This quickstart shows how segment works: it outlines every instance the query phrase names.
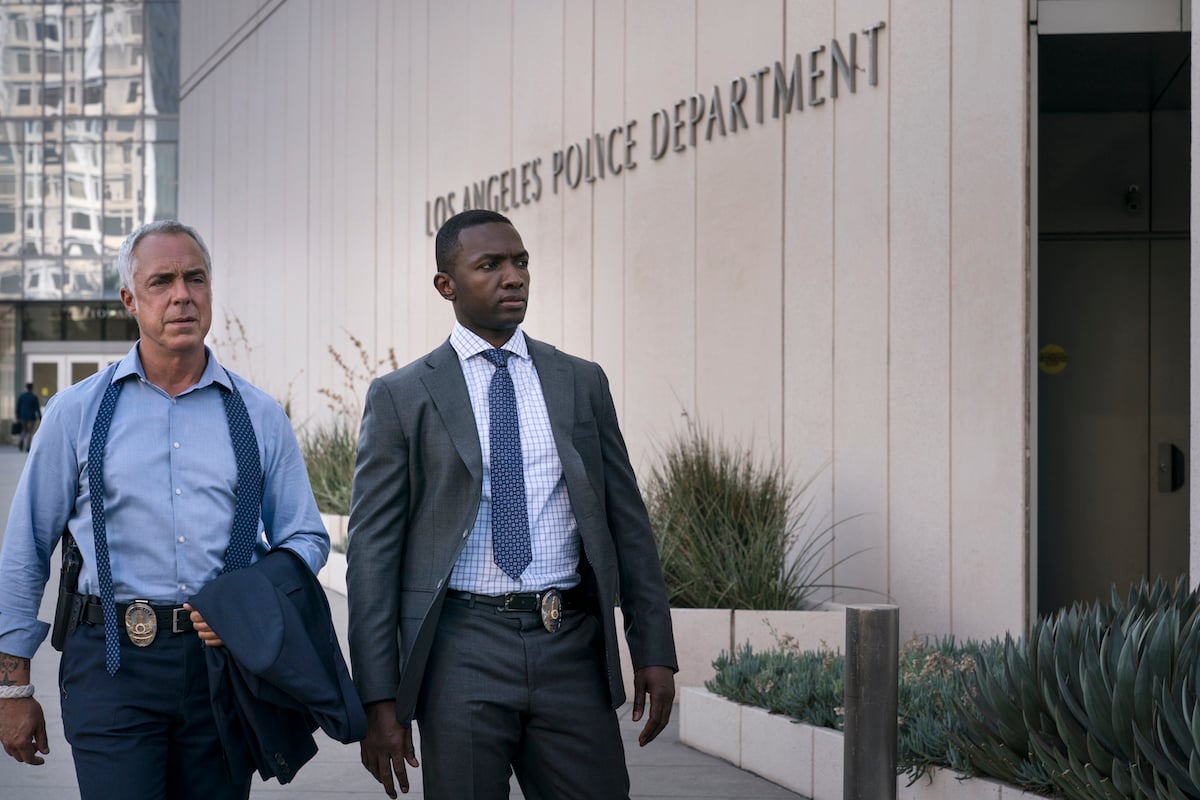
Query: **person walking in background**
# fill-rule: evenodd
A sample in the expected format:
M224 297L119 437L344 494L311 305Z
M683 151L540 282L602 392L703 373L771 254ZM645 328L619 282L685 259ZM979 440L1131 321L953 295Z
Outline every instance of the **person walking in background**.
M33 382L25 384L25 391L18 396L16 406L16 416L20 425L20 429L18 446L20 451L28 451L38 422L41 418L41 408L39 400L33 390Z
M77 627L66 638L60 668L61 710L83 800L162 798L173 800L245 800L251 781L228 777L212 705L203 642L217 647L222 642L187 601L221 573L250 565L272 548L290 549L315 574L326 561L330 542L319 515L293 429L277 400L222 367L204 343L212 318L211 257L196 231L175 221L158 221L138 228L124 242L118 256L122 303L137 322L140 338L122 361L53 396L15 493L0 555L0 741L8 755L27 764L42 764L48 751L44 715L30 685L30 661L50 627L36 619L54 549L65 529L74 537L81 560L77 586L63 596L78 601Z
M375 380L368 391L359 439L349 524L348 573L349 631L352 671L369 720L361 761L392 797L409 788L406 765L418 766L410 724L419 722L425 796L438 799L506 798L513 770L526 797L619 800L630 792L616 709L625 701L613 609L619 597L634 670L633 721L642 720L648 695L650 709L638 741L645 746L665 728L671 715L677 666L667 597L654 537L620 430L606 377L599 366L527 337L522 330L530 282L529 256L512 222L498 213L473 209L450 218L437 233L435 289L453 307L457 321L447 343L412 364Z

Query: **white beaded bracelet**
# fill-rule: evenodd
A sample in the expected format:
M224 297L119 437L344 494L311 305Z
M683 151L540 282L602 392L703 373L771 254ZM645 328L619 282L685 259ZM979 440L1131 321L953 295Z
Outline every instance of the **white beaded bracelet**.
M8 685L0 686L0 699L19 699L32 697L34 694L34 684L26 684L24 685Z

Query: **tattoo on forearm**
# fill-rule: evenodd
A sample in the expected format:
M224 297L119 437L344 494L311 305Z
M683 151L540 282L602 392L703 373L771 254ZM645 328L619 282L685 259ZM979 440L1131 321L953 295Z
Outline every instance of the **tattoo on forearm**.
M30 659L17 657L6 654L0 654L0 685L12 685L16 684L16 672L21 671L28 674L30 663Z

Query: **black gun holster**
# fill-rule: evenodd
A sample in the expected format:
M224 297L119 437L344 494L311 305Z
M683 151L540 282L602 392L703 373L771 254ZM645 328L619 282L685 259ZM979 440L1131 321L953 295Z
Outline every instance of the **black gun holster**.
M62 552L62 563L57 603L51 637L51 647L62 653L67 640L82 621L86 598L78 593L78 581L82 563L82 558L76 542L69 531L64 531L61 542Z

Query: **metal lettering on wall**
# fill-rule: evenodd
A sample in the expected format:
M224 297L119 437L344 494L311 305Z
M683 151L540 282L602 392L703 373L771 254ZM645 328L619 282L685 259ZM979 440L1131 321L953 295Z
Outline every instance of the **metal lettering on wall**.
M845 47L835 38L828 43L794 55L790 70L780 61L729 81L727 85L715 84L709 92L698 92L652 112L641 129L636 118L554 151L546 158L538 157L464 185L462 190L439 195L425 204L426 234L431 237L452 214L476 207L505 212L541 201L547 182L553 194L632 171L638 166L639 136L649 129L648 157L656 162L671 152L682 153L713 137L734 135L755 125L765 125L768 104L772 120L837 99L843 89L856 94L859 72L865 72L869 86L879 85L878 36L887 24L881 20L861 30L866 38L866 67L860 65L857 33L850 33Z

